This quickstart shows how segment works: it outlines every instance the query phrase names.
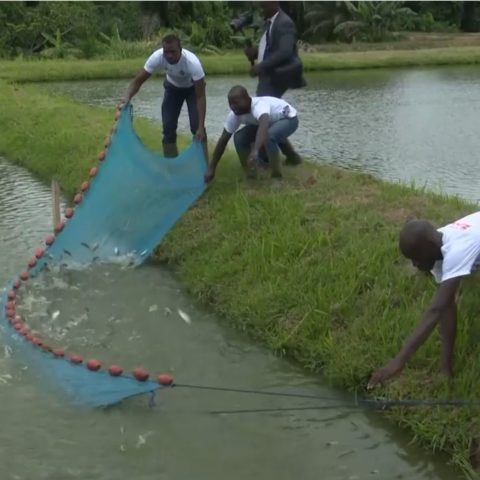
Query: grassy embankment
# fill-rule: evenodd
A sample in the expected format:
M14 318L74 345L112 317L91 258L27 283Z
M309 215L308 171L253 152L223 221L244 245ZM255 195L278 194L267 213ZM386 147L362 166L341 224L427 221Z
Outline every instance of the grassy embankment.
M459 47L449 47L401 50L383 50L301 53L306 71L319 71L349 69L383 68L441 65L463 65L480 63L480 46L463 46ZM145 58L136 59L108 60L35 60L0 61L0 78L11 81L22 82L29 82L63 80L81 80L115 78L128 78L134 75L144 64ZM225 55L211 55L201 56L206 71L208 75L223 74L245 74L248 69L248 63L241 52L233 52Z
M219 168L217 179L196 207L190 210L169 235L158 251L158 258L174 265L178 274L196 297L208 304L221 316L278 352L289 355L309 370L319 371L333 384L361 394L370 371L394 354L425 308L434 290L433 283L415 274L398 255L396 241L398 229L407 217L414 215L429 218L441 224L476 208L462 201L378 181L370 176L312 164L286 170L286 179L275 187L267 180L250 183L243 182L235 157L229 152ZM113 112L86 106L68 99L43 95L32 86L16 86L0 81L1 126L0 154L26 167L43 179L58 178L66 194L71 195L86 175L112 123ZM460 322L457 343L457 378L449 385L437 375L439 343L437 334L419 351L401 378L380 393L393 398L474 398L480 389L478 302L476 298L477 280L469 279L460 299ZM394 421L408 428L418 440L430 447L447 451L456 465L468 471L469 440L478 436L478 410L420 407L415 409L394 409L387 413ZM97 79L104 69L110 75L112 65L72 63L68 71L62 62L25 66L16 62L8 75L1 64L0 74L12 80L67 78L85 78L87 71ZM136 127L146 144L159 148L160 137L157 126L137 118Z

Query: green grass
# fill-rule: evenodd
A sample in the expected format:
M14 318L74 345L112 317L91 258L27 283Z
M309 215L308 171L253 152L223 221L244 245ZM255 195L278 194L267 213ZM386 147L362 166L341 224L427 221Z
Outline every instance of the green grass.
M384 68L438 65L473 64L480 64L480 46L465 46L446 48L433 48L413 50L381 50L328 53L301 53L306 71L350 69ZM131 78L144 64L145 58L137 59L103 60L30 60L0 61L0 79L18 82L32 82L62 80L78 80L124 78ZM233 52L223 55L202 55L201 59L207 75L228 74L244 74L248 72L249 65L242 53L238 52Z
M195 207L190 210L168 235L156 254L161 261L172 266L193 295L213 309L221 318L259 340L281 355L287 355L311 371L320 372L331 384L365 395L365 383L371 371L396 353L403 340L415 325L434 291L432 282L414 272L397 252L397 233L403 222L411 215L429 218L441 224L473 210L474 206L457 199L430 194L405 186L383 183L368 175L348 172L331 167L309 164L293 169L285 169L287 179L275 185L267 179L245 182L234 157L230 151L220 165L216 180ZM32 86L15 86L0 82L1 127L0 154L26 167L44 180L56 177L67 195L72 196L96 160L96 155L113 123L113 110L89 107L66 98L45 96ZM449 398L474 399L480 389L480 325L478 321L478 280L469 279L461 295L456 367L458 375L451 385L437 375L439 363L439 340L437 334L418 352L401 378L379 393L394 398ZM409 430L422 445L447 452L455 465L467 472L469 441L478 434L478 409L421 408L393 409L385 414ZM160 147L160 133L157 125L138 118L134 123L143 140L154 149Z

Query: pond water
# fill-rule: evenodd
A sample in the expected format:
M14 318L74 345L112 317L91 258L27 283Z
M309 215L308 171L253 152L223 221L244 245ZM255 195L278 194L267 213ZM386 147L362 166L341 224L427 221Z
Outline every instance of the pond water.
M155 265L148 264L140 268L97 267L88 271L71 271L56 275L48 274L28 289L24 308L43 337L55 346L72 347L82 353L130 367L142 365L152 371L171 372L178 383L307 393L327 397L333 400L312 400L187 389L164 390L157 394L157 405L151 409L145 396L134 398L108 410L84 411L75 408L47 387L35 366L28 363L16 349L11 350L0 342L0 400L4 420L0 434L0 478L7 480L133 479L144 480L203 480L260 478L266 480L316 479L343 480L376 479L452 480L457 477L439 457L431 457L418 447L407 445L407 437L392 428L376 414L342 407L346 399L290 364L277 358L224 326L193 302L170 273ZM52 226L50 189L18 167L0 158L0 281L3 285L17 274ZM266 409L271 411L252 413L214 413L247 409ZM187 313L192 322L184 322L178 309ZM301 410L308 405L321 408Z
M285 96L299 111L301 125L292 138L301 153L318 161L364 171L390 181L413 182L434 191L457 195L476 202L480 199L480 138L478 131L480 100L480 67L439 68L351 71L307 74L308 87L290 91ZM125 92L128 80L123 79L118 81L56 82L41 86L49 92L71 95L90 104L112 107ZM256 83L251 77L208 77L207 92L207 127L210 138L217 138L221 132L227 111L226 93L233 84L244 84L253 95ZM144 85L134 101L135 114L159 120L163 87L161 78L152 78ZM188 128L188 119L185 106L178 127L185 132Z

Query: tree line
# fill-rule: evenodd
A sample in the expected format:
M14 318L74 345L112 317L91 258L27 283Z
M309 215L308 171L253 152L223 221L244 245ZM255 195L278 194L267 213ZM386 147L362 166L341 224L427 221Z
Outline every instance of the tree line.
M226 1L214 2L181 2L169 1L147 2L71 2L26 1L22 2L0 2L0 56L5 57L29 56L90 58L105 55L116 57L129 57L146 53L168 30L178 33L185 45L198 51L213 53L238 47L244 43L246 37L258 36L262 22L255 2ZM478 2L394 2L370 1L366 2L330 1L326 2L280 2L281 6L296 22L300 38L308 43L370 41L377 42L391 39L394 31L460 31L477 32L480 28ZM234 29L232 20L251 19L248 25L238 31Z

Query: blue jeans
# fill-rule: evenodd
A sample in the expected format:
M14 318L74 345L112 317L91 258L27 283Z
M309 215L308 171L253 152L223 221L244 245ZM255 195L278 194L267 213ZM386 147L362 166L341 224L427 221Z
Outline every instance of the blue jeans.
M274 155L278 155L279 144L283 142L298 129L299 122L298 117L292 118L285 118L271 124L268 130L266 149L268 157ZM258 126L254 125L247 125L234 134L234 142L237 153L240 156L250 153L252 145L255 141Z
M178 119L184 102L186 101L187 105L191 132L194 135L198 129L198 114L196 100L195 90L194 86L186 88L176 87L165 79L164 84L165 90L162 105L163 144L175 144L177 136L176 134L178 123Z

